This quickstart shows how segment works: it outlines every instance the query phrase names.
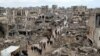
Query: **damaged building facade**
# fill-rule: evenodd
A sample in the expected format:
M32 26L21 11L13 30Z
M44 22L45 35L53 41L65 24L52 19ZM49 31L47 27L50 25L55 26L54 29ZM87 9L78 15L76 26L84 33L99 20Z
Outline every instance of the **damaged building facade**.
M20 46L19 52L18 51L13 53L13 55L12 56L20 56L20 55L29 56L100 56L100 28L99 30L100 24L100 8L88 8L85 6L74 6L66 8L62 7L58 7L57 5L52 5L52 6L50 9L47 4L46 6L37 7L33 7L15 8L6 8L0 7L0 43L0 51L12 45ZM20 54L18 55L18 52Z

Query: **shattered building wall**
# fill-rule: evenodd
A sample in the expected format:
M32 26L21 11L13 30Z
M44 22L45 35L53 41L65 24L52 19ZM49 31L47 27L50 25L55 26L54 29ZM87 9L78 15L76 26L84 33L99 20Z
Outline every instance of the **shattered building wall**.
M94 21L95 29L94 34L94 38L96 45L97 48L100 48L100 27L99 29L100 25L100 8L96 8L95 11L95 17L94 15L95 19Z
M83 29L87 29L88 25L87 26L87 22L89 18L89 13L90 15L88 8L84 6L71 6L73 7L66 9L68 10L67 13L68 17L69 27L71 30L77 29L81 29L82 30ZM81 30L79 30L79 31L80 31Z
M1 37L5 38L6 36L7 28L7 24L8 20L6 16L6 8L2 7L0 7L0 37L3 38Z
M21 34L25 34L23 35L27 34L24 32L31 32L33 27L32 27L34 20L35 17L32 15L32 13L35 14L34 12L31 12L31 10L20 8L16 9L8 9L7 16L9 17L7 17L9 20L8 24L9 26L8 27L10 28L9 31L10 29L9 33L14 34L15 34L15 35L20 33ZM11 16L10 17L10 15L11 15Z

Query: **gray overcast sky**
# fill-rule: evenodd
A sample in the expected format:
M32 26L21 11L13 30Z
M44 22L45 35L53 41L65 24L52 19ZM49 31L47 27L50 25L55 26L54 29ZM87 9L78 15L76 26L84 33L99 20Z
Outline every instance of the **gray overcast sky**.
M100 0L0 0L0 6L7 7L31 7L32 5L32 7L36 6L49 5L50 6L54 4L59 6L62 7L60 6L69 7L75 5L83 5L94 8L96 7L100 7Z

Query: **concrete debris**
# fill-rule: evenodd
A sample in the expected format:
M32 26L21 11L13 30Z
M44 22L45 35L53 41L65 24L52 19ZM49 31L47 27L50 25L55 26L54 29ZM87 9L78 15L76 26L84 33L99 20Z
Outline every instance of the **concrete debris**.
M97 49L96 48L88 47L82 47L80 48L79 49L79 50L87 53L90 52L97 52Z

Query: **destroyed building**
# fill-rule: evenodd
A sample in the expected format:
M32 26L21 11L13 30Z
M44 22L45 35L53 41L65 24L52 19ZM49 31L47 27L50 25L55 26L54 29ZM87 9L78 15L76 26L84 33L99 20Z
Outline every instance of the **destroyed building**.
M20 8L22 7L16 8L6 8L0 7L0 43L0 51L10 46L20 46L19 49L19 51L10 53L14 56L21 56L19 55L28 56L64 56L91 56L95 55L96 56L100 56L100 44L99 46L100 38L99 34L100 20L100 8L89 8L85 6L74 6L66 8L62 7L58 7L57 5L52 5L52 9L51 7L50 9L48 5L44 6L38 7L28 7Z

